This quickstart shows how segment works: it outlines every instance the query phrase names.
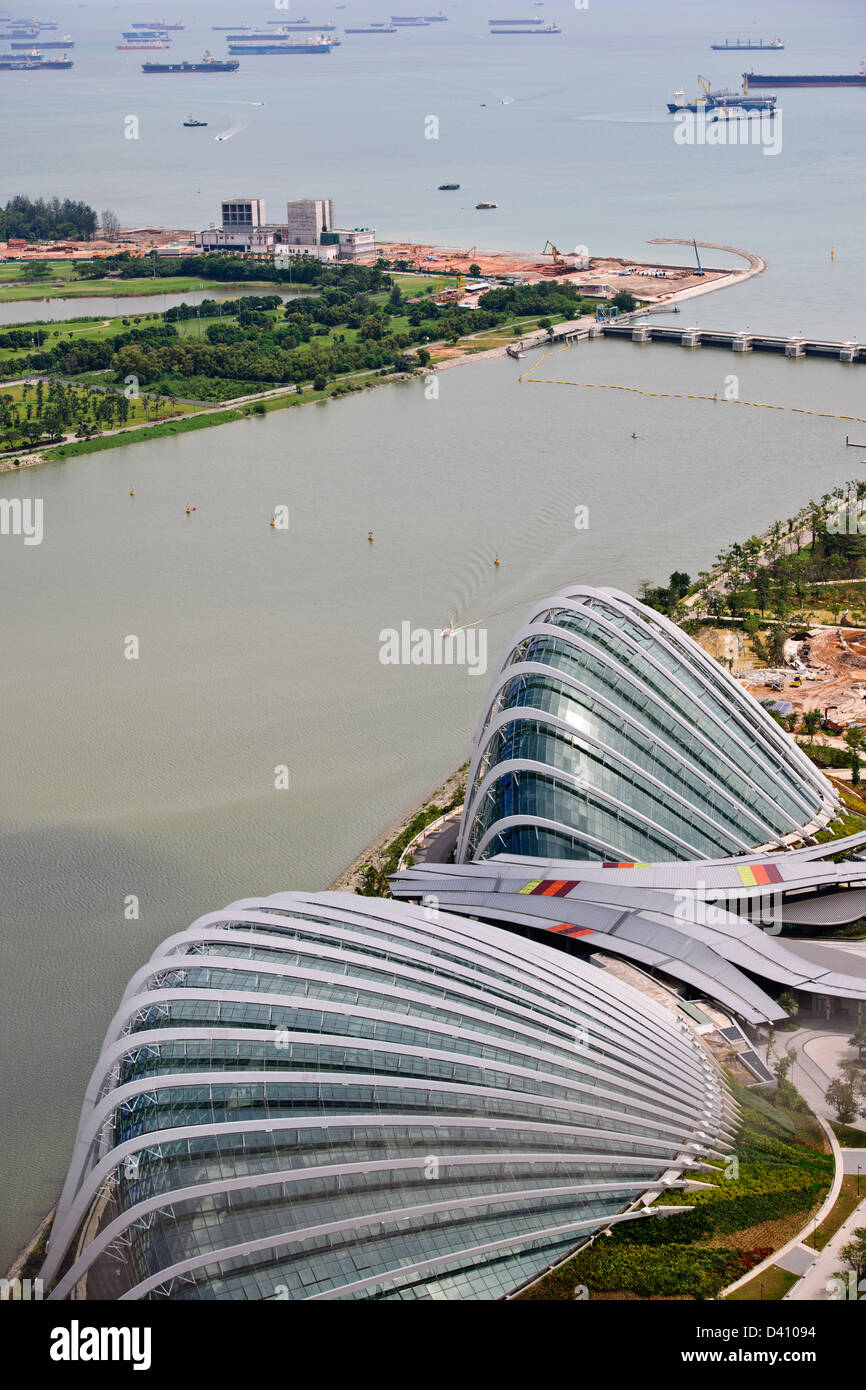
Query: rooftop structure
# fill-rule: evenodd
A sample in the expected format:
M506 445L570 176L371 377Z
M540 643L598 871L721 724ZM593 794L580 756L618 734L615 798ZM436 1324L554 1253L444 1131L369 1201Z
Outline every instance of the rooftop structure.
M736 1112L719 1074L689 1026L658 1002L604 971L490 926L394 902L334 893L281 893L237 902L163 941L126 989L88 1087L68 1177L58 1207L43 1276L52 1299L490 1299L509 1294L602 1226L666 1214L646 1205L670 1187L691 1190L684 1176L729 1148Z
M801 843L830 821L839 803L833 787L754 698L675 624L618 590L573 587L535 605L509 644L496 671L471 758L465 811L455 857L463 863L505 853L545 859L617 861L702 860Z

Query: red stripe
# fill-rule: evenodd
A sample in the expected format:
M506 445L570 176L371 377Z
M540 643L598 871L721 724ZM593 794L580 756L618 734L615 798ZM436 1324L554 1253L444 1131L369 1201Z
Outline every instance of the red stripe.
M566 923L561 923L550 928L550 930L569 936L582 936L590 934L594 934L594 929L582 928Z
M553 896L562 897L567 896L573 887L578 886L580 881L564 881L561 886Z
M775 883L782 882L783 880L780 870L775 865L769 864L765 864L763 867L767 875L768 881Z

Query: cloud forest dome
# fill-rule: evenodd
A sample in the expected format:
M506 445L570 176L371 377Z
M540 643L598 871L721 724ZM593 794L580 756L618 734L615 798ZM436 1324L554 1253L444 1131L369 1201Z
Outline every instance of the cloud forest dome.
M792 843L828 823L838 803L831 785L759 704L689 636L663 616L618 590L574 587L535 605L508 647L495 675L471 758L466 805L457 850L459 863L506 853L559 858L647 861L717 858Z
M399 903L341 894L284 893L235 903L167 939L132 979L107 1034L85 1098L71 1165L54 1224L44 1276L52 1298L294 1299L499 1298L523 1283L610 1220L649 1219L639 1198L690 1185L682 1176L729 1149L736 1111L715 1067L687 1026L657 1002L588 964L491 926Z

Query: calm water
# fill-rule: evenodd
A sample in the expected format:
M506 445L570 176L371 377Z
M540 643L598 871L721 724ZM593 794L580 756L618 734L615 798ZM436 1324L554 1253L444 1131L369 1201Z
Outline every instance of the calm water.
M594 252L646 255L648 238L677 235L743 246L766 255L771 271L744 289L700 301L693 318L726 327L866 336L866 268L861 247L866 208L863 143L866 90L782 90L782 153L772 158L754 147L677 147L665 104L676 87L696 95L698 72L718 86L738 87L743 69L759 64L772 71L855 71L866 48L866 11L860 0L729 1L723 7L686 0L596 0L580 12L566 0L547 0L541 14L560 23L561 36L493 38L486 32L491 0L466 0L444 8L449 22L384 36L350 35L327 57L243 57L237 74L148 77L139 70L147 54L115 52L121 29L138 10L102 1L55 0L51 13L77 41L72 72L0 75L8 185L23 192L81 196L98 209L111 205L127 225L201 228L218 217L221 198L262 195L277 219L287 198L332 196L340 225L372 225L387 237L540 251L548 237L564 250L582 244ZM171 59L200 59L205 46L224 57L225 37L210 26L247 20L261 27L278 13L264 0L186 0L176 7L188 28L172 40ZM752 55L711 53L713 40L780 32L786 50ZM376 12L368 0L351 0L336 15L340 30ZM210 125L201 131L181 128L191 110ZM125 118L138 117L140 139L124 139ZM427 116L439 118L438 140L424 138ZM436 192L441 182L460 182L458 194ZM474 211L483 199L499 204L495 212Z
M240 286L232 289L195 291L179 294L138 295L125 297L103 296L0 302L0 324L10 325L36 321L58 321L91 316L104 318L125 317L160 312L182 303L197 304L204 300L235 299L245 294L261 294L271 292L258 286L253 290L246 290ZM285 302L298 296L286 294L281 296Z
M327 884L380 829L465 755L488 683L458 668L383 667L378 659L381 628L482 620L492 662L529 600L573 580L624 586L707 565L717 551L863 469L841 422L791 413L516 381L526 364L499 360L442 374L438 401L427 400L420 382L0 478L0 496L42 497L46 514L43 545L0 539L0 582L5 598L0 667L3 885L2 1252L5 1259L55 1197L65 1169L84 1085L124 983L163 935L239 896ZM662 103L701 72L732 85L742 63L707 49L713 38L783 31L786 53L765 55L768 66L852 69L864 50L863 8L853 0L766 6L600 3L583 12L550 0L542 12L567 30L561 39L489 39L486 4L447 9L449 24L377 39L357 36L326 59L249 59L233 78L147 79L113 44L131 9L54 0L51 12L79 41L73 74L0 75L9 187L112 205L125 223L205 226L233 193L267 196L274 217L287 196L333 196L341 223L372 223L388 235L536 249L546 241L637 255L653 235L681 235L751 247L769 259L767 276L688 306L686 321L850 337L864 326L862 91L793 92L784 96L784 147L777 159L753 149L677 148ZM605 342L547 359L544 376L719 395L736 371L742 399L866 416L862 367ZM223 49L210 24L274 16L267 4L182 3L176 7L191 28L172 45L179 58ZM276 504L291 507L291 531L275 532L267 523ZM192 108L213 122L204 133L178 128ZM370 17L370 6L350 0L341 24ZM125 115L140 116L141 140L123 140ZM291 790L272 789L276 765L289 765ZM574 531L574 506L590 506L590 530ZM440 140L424 141L424 117L439 115ZM139 661L122 658L127 634L141 640ZM124 921L124 899L140 898L140 921ZM452 179L464 185L455 199L434 190ZM486 197L501 205L486 218L473 207ZM103 300L68 312L109 314ZM212 134L243 126L221 143Z

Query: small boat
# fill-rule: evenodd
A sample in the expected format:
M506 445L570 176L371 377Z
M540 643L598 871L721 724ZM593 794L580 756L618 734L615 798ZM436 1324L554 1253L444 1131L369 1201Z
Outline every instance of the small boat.
M187 120L182 124L187 128L198 128L207 126L208 122L198 120L194 118L192 113Z
M481 210L494 209L498 206L493 202L488 202L484 201L476 204L476 210Z
M458 190L461 186L457 183L447 183L438 186L439 191L451 191Z

